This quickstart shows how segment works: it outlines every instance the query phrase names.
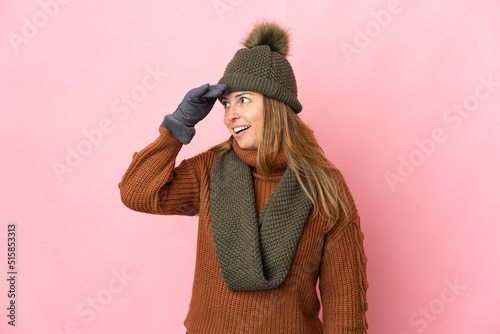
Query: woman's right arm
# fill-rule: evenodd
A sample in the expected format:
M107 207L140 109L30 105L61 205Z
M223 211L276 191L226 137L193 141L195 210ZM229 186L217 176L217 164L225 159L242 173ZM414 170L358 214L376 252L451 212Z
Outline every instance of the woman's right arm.
M122 202L131 209L136 211L157 214L197 215L199 208L199 187L198 176L189 160L185 160L175 169L175 158L183 145L166 128L160 127L160 135L155 141L139 152L134 153L132 161L129 167L118 186L119 186Z
M209 158L210 153L202 154L195 158L185 160L175 169L175 159L183 144L188 144L194 135L194 126L209 113L218 97L228 93L227 87L223 85L213 85L205 84L188 92L174 113L165 116L164 120L160 127L160 135L157 140L139 152L134 154L132 162L119 185L122 201L130 209L142 212L160 214L196 215L199 211L200 187L199 179L202 173L203 167L207 165L204 158Z

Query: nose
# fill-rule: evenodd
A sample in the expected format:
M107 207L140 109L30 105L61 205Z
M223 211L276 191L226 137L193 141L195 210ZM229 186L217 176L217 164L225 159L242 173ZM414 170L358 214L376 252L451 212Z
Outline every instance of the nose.
M239 117L238 109L237 108L234 104L230 104L226 111L227 113L227 118L232 121L238 119Z

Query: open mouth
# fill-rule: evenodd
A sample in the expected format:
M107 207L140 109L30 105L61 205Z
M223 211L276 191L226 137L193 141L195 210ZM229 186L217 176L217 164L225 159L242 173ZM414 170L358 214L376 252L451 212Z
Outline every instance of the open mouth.
M243 126L237 127L233 129L236 134L238 134L248 129L249 128L251 127L248 125L245 126Z

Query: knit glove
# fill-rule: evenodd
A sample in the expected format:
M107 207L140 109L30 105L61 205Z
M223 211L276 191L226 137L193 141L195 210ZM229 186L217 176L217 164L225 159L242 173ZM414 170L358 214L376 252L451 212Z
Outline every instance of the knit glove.
M194 136L195 132L194 126L200 121L205 118L213 107L218 97L225 95L229 93L227 86L222 84L210 85L208 83L197 88L192 89L186 94L183 100L172 114L166 115L160 127L167 128L175 138L184 144L188 144Z

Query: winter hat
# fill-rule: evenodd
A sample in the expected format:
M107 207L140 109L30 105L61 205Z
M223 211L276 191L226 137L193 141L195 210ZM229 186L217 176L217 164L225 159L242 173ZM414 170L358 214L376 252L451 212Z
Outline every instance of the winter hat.
M229 92L240 91L253 91L258 92L268 97L277 99L286 103L298 114L302 109L302 106L298 100L297 95L297 87L295 78L292 67L286 58L288 54L289 42L289 36L286 30L275 23L269 22L266 22L255 25L252 31L247 37L244 43L245 48L238 50L235 54L233 58L227 66L223 76L218 83L228 85Z

